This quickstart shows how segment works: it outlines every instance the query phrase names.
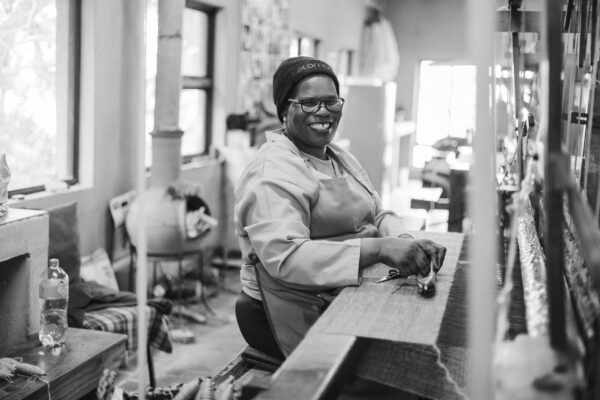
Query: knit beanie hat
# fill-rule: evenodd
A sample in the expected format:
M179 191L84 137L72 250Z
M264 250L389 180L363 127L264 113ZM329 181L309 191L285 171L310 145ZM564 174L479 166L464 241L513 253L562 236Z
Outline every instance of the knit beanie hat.
M336 90L339 96L339 83L337 77L330 66L326 63L320 60L311 57L301 56L289 58L283 61L276 70L273 76L273 99L277 109L277 114L280 121L283 122L283 111L289 97L296 86L301 80L310 75L323 74L330 76L335 84Z

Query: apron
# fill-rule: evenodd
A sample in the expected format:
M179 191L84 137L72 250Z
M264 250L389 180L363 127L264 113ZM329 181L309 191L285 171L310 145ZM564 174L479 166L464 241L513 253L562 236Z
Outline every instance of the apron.
M375 210L374 192L369 183L348 173L344 176L324 179L319 175L320 189L318 200L311 210L311 239L343 240L377 236L377 229L374 224ZM292 287L281 280L274 279L259 261L254 264L258 284L272 330L280 348L287 357L299 343L310 328L342 288L323 290L302 289L297 286Z

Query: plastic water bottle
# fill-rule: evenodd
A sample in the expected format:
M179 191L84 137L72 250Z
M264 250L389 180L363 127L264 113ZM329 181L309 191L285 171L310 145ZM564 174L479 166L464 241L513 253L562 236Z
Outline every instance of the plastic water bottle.
M64 270L60 268L58 259L53 258L49 260L49 268L42 274L39 286L40 310L41 310L40 323L39 339L44 347L52 347L64 345L67 326L67 310L69 290L69 279L67 274Z

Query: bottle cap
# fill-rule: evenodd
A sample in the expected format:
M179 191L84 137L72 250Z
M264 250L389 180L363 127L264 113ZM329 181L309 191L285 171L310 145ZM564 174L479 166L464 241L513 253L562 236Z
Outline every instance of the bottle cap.
M56 258L51 258L49 261L49 266L51 267L55 267L59 266L59 260Z

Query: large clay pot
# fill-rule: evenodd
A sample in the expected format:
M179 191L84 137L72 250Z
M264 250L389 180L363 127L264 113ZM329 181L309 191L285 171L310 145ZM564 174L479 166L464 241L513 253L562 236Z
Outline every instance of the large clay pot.
M132 244L137 247L138 239L138 224L142 216L146 223L147 254L176 254L195 251L200 251L201 238L190 240L186 238L185 225L186 200L174 198L168 192L167 187L150 187L133 201L126 218L126 228Z

